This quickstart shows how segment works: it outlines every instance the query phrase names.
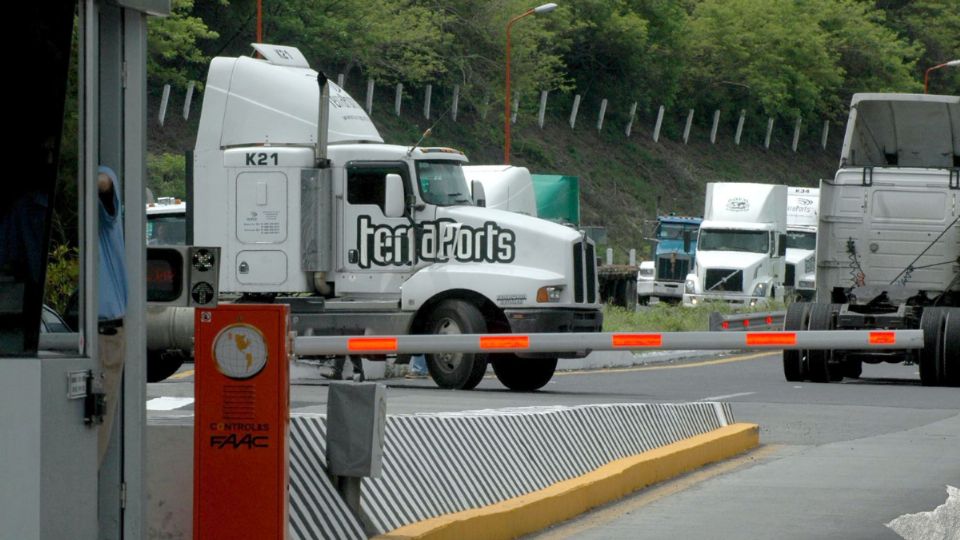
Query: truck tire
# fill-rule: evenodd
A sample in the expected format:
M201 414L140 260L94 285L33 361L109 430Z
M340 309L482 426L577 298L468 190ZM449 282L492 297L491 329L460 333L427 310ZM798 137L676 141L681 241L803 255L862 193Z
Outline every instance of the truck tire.
M171 350L169 351L147 351L147 383L154 383L162 381L166 379L177 372L187 358L186 352Z
M557 358L529 359L520 358L512 353L490 355L495 374L502 384L512 391L523 392L528 392L540 389L550 381L555 371L557 364Z
M832 373L832 369L829 361L832 351L820 349L807 351L809 377L812 382L828 383L835 379L836 375ZM831 330L834 326L832 313L833 315L834 304L814 303L810 308L808 330Z
M432 353L426 355L428 370L432 378L441 388L472 390L482 379L486 371L488 355L480 353ZM430 314L426 328L428 334L482 334L487 332L487 325L479 309L471 303L461 300L444 300Z
M862 361L858 360L846 360L842 365L842 373L844 377L853 378L855 379L860 377L862 373Z
M941 357L946 353L943 349L944 327L946 320L946 312L943 308L927 307L922 313L920 321L920 327L923 331L924 346L920 351L919 371L922 385L927 386L934 386L941 383Z
M784 350L782 356L784 375L786 380L792 382L803 381L807 376L807 367L805 361L806 351L802 350ZM788 308L784 320L784 331L791 331L803 330L807 327L809 318L810 304L806 303L792 303Z
M943 373L942 384L953 387L960 387L960 308L955 308L950 310L947 316L947 321L944 330L945 335L944 340L945 346L942 358Z

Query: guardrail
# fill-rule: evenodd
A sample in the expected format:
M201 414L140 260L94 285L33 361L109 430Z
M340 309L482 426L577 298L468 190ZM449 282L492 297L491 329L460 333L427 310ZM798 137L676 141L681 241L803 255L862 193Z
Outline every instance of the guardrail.
M299 355L353 355L451 353L557 353L624 350L692 350L769 349L856 349L914 349L923 347L923 330L818 330L814 331L753 331L724 334L713 332L631 333L566 333L510 334L414 335L388 336L306 336L294 338L294 352Z
M760 312L741 314L722 314L718 312L711 312L709 319L709 331L722 331L777 330L782 329L786 311L778 311L776 312Z

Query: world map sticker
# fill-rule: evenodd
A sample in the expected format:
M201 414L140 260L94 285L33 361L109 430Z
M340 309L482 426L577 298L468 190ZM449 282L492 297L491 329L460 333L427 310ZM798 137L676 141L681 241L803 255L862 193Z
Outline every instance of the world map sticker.
M236 379L247 379L256 375L265 367L267 360L267 349L265 340L261 332L256 328L248 324L237 323L223 328L215 338L213 346L213 357L220 372L229 377Z

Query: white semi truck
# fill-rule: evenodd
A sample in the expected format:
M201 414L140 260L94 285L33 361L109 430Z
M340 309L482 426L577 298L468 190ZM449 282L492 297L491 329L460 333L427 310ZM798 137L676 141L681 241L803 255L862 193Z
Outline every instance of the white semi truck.
M221 246L220 291L244 301L287 302L291 307L294 329L301 335L599 332L602 322L593 242L576 230L525 215L475 206L463 170L468 158L455 149L386 145L366 113L348 94L310 68L302 54L293 47L254 44L263 59L215 57L209 69L191 175L194 244ZM470 389L483 378L489 360L500 382L514 390L540 389L553 376L557 354L427 354L429 373L440 387ZM585 356L586 349L559 355L566 357Z
M785 285L793 294L793 298L810 301L815 295L816 255L816 241L819 201L819 189L806 187L789 187L787 194L787 239Z
M922 385L960 386L960 164L960 96L879 93L853 95L839 167L833 179L821 181L817 248L816 302L791 304L784 319L786 330L869 329L923 329L924 347L916 350L864 351L853 350L785 351L782 358L786 380L826 382L860 375L863 362L918 363Z
M692 306L711 301L724 301L737 304L756 305L783 298L784 290L786 239L786 186L754 183L707 183L704 218L700 225L693 272L687 275L684 285L683 305Z
M463 167L464 175L471 188L474 200L479 203L481 199L485 208L514 212L530 216L537 217L537 203L532 176L527 168L508 165L469 165Z

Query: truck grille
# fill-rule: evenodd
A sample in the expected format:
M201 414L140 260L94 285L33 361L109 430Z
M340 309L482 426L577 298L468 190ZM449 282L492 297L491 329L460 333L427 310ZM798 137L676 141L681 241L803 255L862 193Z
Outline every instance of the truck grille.
M743 274L742 270L724 269L707 269L706 274L705 291L719 291L742 292L743 286ZM726 281L720 282L726 278Z
M673 257L667 256L658 258L656 266L656 279L660 281L667 281L680 282L684 281L686 276L689 272L689 260L680 258L673 259Z
M573 262L574 270L573 274L574 284L574 299L576 303L595 303L597 292L596 261L594 245L589 242L578 242L573 245Z
M795 273L796 265L792 264L786 264L785 281L785 286L796 286L795 279Z

